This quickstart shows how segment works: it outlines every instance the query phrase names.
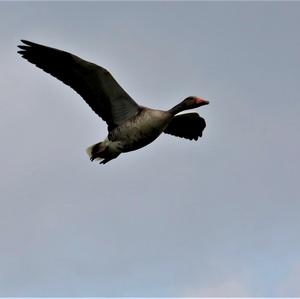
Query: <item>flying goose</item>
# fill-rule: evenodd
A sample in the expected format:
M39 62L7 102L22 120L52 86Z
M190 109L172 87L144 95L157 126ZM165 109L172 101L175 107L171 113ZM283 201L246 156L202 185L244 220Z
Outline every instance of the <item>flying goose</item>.
M18 46L21 50L17 52L22 55L22 57L63 82L71 87L81 96L97 115L101 117L108 125L108 135L104 140L89 147L87 151L91 161L96 160L100 160L100 164L104 164L117 157L122 153L136 150L147 145L156 139L162 132L176 136L193 140L197 140L201 136L206 124L204 119L200 117L198 113L189 113L177 115L180 112L209 104L209 102L201 98L193 96L188 97L178 104L169 110L165 111L148 108L140 105L135 102L117 82L112 76L108 70L93 63L84 60L79 57L67 52L25 40L20 40L24 44Z

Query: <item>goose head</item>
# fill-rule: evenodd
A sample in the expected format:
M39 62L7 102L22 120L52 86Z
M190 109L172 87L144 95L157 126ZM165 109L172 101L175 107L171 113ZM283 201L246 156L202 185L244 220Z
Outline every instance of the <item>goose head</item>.
M180 104L182 104L185 108L186 109L192 109L197 108L201 106L209 104L209 101L203 99L199 97L194 96L190 96L183 100Z
M169 110L174 115L180 112L185 110L197 108L201 106L209 104L209 101L203 99L199 97L194 96L190 96L186 98L183 101Z

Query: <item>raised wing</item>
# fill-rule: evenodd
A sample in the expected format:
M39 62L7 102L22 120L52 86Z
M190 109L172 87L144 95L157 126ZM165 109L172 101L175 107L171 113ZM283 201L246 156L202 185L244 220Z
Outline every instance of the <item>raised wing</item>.
M198 113L187 113L185 114L181 114L174 117L168 126L164 131L164 133L170 134L175 136L184 138L192 140L198 140L198 137L202 137L202 133L206 126L205 120L204 119L200 117Z
M76 91L86 101L96 114L100 116L103 120L107 122L109 130L121 124L139 112L139 105L127 94L107 70L97 65L84 60L79 57L67 52L41 45L25 40L21 40L25 45L17 46L22 50L18 51L22 57L68 85Z

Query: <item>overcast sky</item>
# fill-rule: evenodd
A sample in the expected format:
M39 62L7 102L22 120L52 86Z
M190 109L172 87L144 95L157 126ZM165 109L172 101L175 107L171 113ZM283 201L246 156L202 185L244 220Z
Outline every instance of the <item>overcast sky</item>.
M1 65L0 76L0 134L1 138L0 173L0 296L191 296L300 296L300 216L299 176L300 86L300 2L126 2L121 3L89 2L27 2L0 2ZM210 100L210 105L197 109L208 123L203 138L196 143L164 134L144 149L122 155L104 166L89 161L84 149L106 137L106 125L73 90L21 58L16 52L20 39L26 39L71 52L109 69L118 81L137 102L153 108L168 109L189 95L197 95Z

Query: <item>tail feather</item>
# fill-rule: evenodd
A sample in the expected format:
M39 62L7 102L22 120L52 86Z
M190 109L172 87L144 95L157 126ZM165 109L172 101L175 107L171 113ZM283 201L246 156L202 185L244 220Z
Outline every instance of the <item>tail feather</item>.
M102 160L105 158L99 155L104 152L105 148L106 147L101 146L102 142L91 145L86 150L86 151L91 161L96 160Z
M86 152L90 159L92 158L92 155L93 147L98 144L95 144L90 146L86 149Z
M106 164L106 163L120 155L121 151L118 147L117 144L106 142L108 141L103 141L90 146L86 150L87 153L90 158L91 161L101 161L100 164Z

